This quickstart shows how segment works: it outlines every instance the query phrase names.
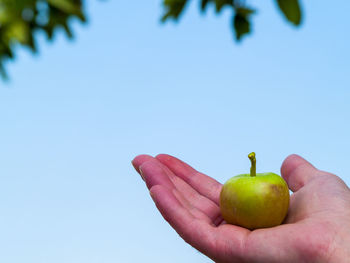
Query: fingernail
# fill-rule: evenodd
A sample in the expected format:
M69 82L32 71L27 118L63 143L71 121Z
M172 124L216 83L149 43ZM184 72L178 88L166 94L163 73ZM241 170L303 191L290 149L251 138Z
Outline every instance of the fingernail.
M142 169L142 166L140 166L139 169L140 175L143 181L145 181Z

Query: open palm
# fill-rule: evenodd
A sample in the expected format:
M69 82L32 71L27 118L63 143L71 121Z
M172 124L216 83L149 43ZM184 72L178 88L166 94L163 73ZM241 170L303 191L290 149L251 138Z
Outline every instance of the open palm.
M174 157L162 154L155 157L144 155L137 156L133 161L133 165L143 178L157 207L163 216L184 240L192 246L217 262L264 262L268 263L279 262L345 262L350 253L344 247L344 242L349 242L350 232L350 193L349 189L340 178L334 175L318 170L305 160L297 155L291 155L284 162L281 169L282 175L293 192L287 217L282 225L276 227L251 231L241 227L225 223L220 215L219 202L219 197L222 185L212 178L197 171L185 163Z

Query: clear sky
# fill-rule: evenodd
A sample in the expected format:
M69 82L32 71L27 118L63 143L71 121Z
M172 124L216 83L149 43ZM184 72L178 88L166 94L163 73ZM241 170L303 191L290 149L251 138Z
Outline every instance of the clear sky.
M70 41L60 34L54 43L48 43L40 36L40 56L34 56L26 51L20 51L16 62L8 64L11 81L0 85L0 262L13 263L47 263L212 262L183 242L161 217L152 202L145 185L129 163L138 154L170 153L186 161L199 170L223 182L231 176L249 171L248 152L256 151L259 172L278 172L282 162L290 153L299 153L321 169L333 172L350 184L349 165L350 66L349 1L303 1L306 14L302 28L296 29L284 22L273 1L251 1L260 10L254 19L254 33L240 44L234 43L230 26L230 11L218 17L210 9L205 16L200 15L194 0L180 23L162 25L158 22L162 12L160 0L147 1L88 1L89 22L86 27L74 22L76 40Z

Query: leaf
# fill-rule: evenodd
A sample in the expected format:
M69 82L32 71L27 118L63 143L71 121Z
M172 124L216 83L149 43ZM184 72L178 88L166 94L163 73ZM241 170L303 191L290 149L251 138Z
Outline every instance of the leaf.
M16 42L16 41L24 45L29 43L30 33L28 24L23 21L19 20L12 23L8 26L8 27L6 31L6 36L9 40L10 41Z
M80 12L80 4L75 1L67 0L47 0L48 3L53 6L65 12L65 13L69 13L76 14Z
M0 0L0 76L6 77L5 63L9 60L13 59L15 55L15 46L20 45L23 47L28 48L35 53L37 50L37 36L36 31L40 30L45 32L49 39L53 39L55 34L59 28L63 29L69 38L74 37L70 25L71 18L77 18L83 22L86 21L83 6L84 0Z
M215 0L216 6L216 12L219 13L221 11L223 7L227 5L229 6L233 6L233 0Z
M218 13L226 6L233 6L233 0L202 0L201 3L201 11L205 11L206 8L210 2L214 2L215 4L216 12Z
M239 41L241 40L243 36L250 33L250 23L247 18L247 16L245 16L239 13L236 13L234 16L233 21L233 25L235 32L236 40Z
M208 3L213 2L213 0L202 0L201 3L201 11L205 11L206 7L207 7Z
M71 39L73 38L73 34L68 24L69 23L65 23L62 25L68 37Z
M236 6L235 8L235 12L236 12L233 19L233 25L236 37L236 40L239 41L241 40L243 36L249 34L251 31L249 17L256 12L254 9L246 7L240 6Z
M253 8L243 7L237 7L236 9L235 7L236 13L238 13L244 16L248 16L252 14L256 13L256 10L252 9Z
M187 0L164 0L163 4L167 10L165 14L162 18L162 22L165 22L167 19L172 18L176 20L178 19L184 8L187 2Z
M278 5L280 9L287 19L289 21L295 25L300 25L302 17L302 15L300 5L298 0L277 0Z

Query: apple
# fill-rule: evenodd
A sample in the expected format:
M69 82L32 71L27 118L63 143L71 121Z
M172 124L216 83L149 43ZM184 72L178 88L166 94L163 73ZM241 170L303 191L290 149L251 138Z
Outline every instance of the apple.
M289 191L288 186L282 177L274 173L256 173L256 160L254 152L247 155L251 161L250 174L243 174L235 176L228 180L223 186L220 195L220 208L223 219L228 223L244 227L251 230L262 228L267 228L276 226L281 224L287 215L289 204Z

